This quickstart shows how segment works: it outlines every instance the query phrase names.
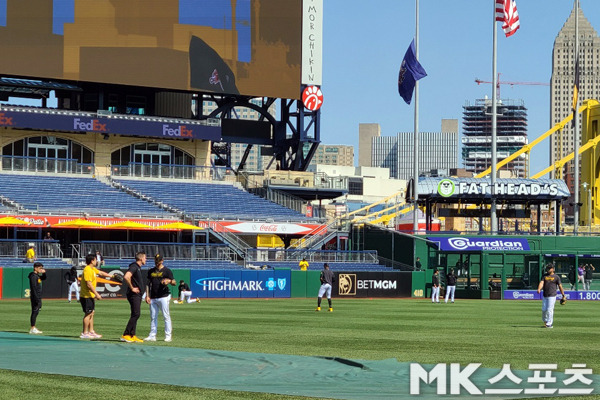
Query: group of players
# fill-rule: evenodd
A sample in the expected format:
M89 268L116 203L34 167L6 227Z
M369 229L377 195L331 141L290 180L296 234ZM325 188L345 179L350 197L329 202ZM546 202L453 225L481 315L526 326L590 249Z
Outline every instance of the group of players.
M554 308L556 301L558 291L562 294L561 304L566 304L566 298L560 277L555 272L555 268L553 264L546 265L546 272L539 284L537 289L537 293L542 295L542 319L544 328L553 328L553 320ZM431 301L434 303L439 303L439 294L440 288L439 271L435 268L432 278L432 296ZM453 268L447 275L447 287L445 301L447 303L450 295L453 304L456 281Z
M127 286L126 297L130 305L130 317L120 340L127 343L150 341L157 341L157 330L158 314L162 313L165 326L165 342L172 342L172 326L169 307L171 296L170 287L176 284L172 271L164 265L164 257L157 253L154 258L155 266L147 271L147 283L145 288L141 267L146 264L146 253L138 252L135 257L135 262L130 264L122 279ZM111 275L99 269L99 263L102 259L96 254L88 254L86 258L86 265L81 276L81 290L76 292L84 314L80 339L99 339L103 336L94 331L95 302L103 299L96 289L98 276L113 280L117 279L115 274ZM42 306L42 281L46 279L46 272L41 262L34 262L33 271L29 274L31 311L30 322L30 334L43 334L36 326L37 317ZM320 311L322 298L326 296L328 301L328 311L333 312L331 296L332 286L335 281L335 276L326 262L320 275L321 286L318 294L316 311ZM144 299L150 307L151 321L151 328L148 337L141 339L136 336L137 322L141 314L141 304ZM200 301L191 297L192 293L188 285L181 279L179 288L180 298L178 303ZM67 281L69 285L69 303L73 287L78 290L76 271L73 267L67 275Z
M172 325L170 316L169 305L171 294L169 287L176 284L172 271L164 265L164 257L157 253L154 258L155 266L147 271L147 282L145 286L141 268L146 262L146 253L138 252L135 257L135 262L130 264L122 279L126 287L126 297L130 305L130 317L120 340L129 343L157 340L157 330L158 314L162 313L165 325L165 342L172 342ZM95 303L102 299L96 288L98 276L112 280L121 281L116 274L111 275L99 269L100 258L93 254L88 254L86 258L86 265L81 276L81 290L77 284L76 270L72 269L67 275L67 280L70 285L69 290L69 302L70 302L72 290L75 289L84 314L80 339L98 339L103 336L95 332L94 325ZM29 334L39 334L43 333L36 326L36 320L42 305L42 281L46 279L46 272L41 262L34 262L33 271L29 274L31 311ZM144 300L150 306L151 322L150 334L144 340L136 337L137 323L141 313L141 304ZM179 286L180 304L186 299L188 303L200 300L193 298L189 287L182 279Z

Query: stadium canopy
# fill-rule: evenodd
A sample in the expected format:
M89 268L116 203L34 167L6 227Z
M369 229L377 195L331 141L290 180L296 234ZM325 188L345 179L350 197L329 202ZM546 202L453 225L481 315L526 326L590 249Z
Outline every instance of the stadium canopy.
M323 200L334 199L343 196L348 193L347 189L320 188L310 187L274 185L268 185L269 188L300 198L307 201L318 200Z
M48 81L32 80L4 77L0 77L0 100L8 99L8 97L15 97L39 99L40 98L47 98L51 91L74 91L79 92L83 90L79 87L74 85L64 83Z
M439 216L450 217L490 217L489 208L484 206L491 203L492 195L492 186L489 178L484 178L424 177L420 177L418 182L419 204L426 207L426 221L432 221L434 209ZM498 205L498 218L530 218L530 206L538 205L538 231L540 225L541 205L555 202L555 210L558 210L561 202L569 198L570 192L565 182L558 179L508 179L498 178L495 184L494 196ZM439 204L459 204L459 208L438 207ZM412 197L412 180L408 187L407 193ZM556 230L558 233L560 220L556 218ZM461 208L461 205L470 206Z

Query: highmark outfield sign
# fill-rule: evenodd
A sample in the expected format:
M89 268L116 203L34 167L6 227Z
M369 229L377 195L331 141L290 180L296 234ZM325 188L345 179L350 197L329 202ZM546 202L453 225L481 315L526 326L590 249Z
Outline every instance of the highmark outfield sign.
M428 239L438 244L441 251L525 251L529 251L530 249L527 239L511 238L485 237L429 237Z

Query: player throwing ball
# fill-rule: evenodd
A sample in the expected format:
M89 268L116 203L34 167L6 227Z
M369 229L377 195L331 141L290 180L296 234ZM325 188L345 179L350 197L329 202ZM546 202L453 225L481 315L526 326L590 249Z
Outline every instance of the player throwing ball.
M555 270L553 264L548 264L546 267L546 273L543 277L538 286L537 292L540 293L543 288L542 309L542 318L545 328L553 328L553 315L557 292L557 288L561 293L564 300L566 297L559 276L555 274Z
M328 311L333 312L331 296L332 286L335 281L335 277L333 273L329 268L329 264L325 263L321 272L320 277L321 286L319 290L318 297L318 306L316 311L321 311L321 302L324 295L326 294L329 306Z

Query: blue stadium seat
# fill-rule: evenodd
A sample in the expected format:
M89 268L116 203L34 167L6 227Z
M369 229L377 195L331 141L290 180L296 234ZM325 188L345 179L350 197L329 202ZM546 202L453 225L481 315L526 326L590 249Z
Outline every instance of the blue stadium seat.
M274 220L308 220L304 215L295 211L245 191L230 184L183 182L178 182L119 179L117 182L131 189L144 194L158 201L188 213L205 215L213 218L252 219L265 219L270 218Z

